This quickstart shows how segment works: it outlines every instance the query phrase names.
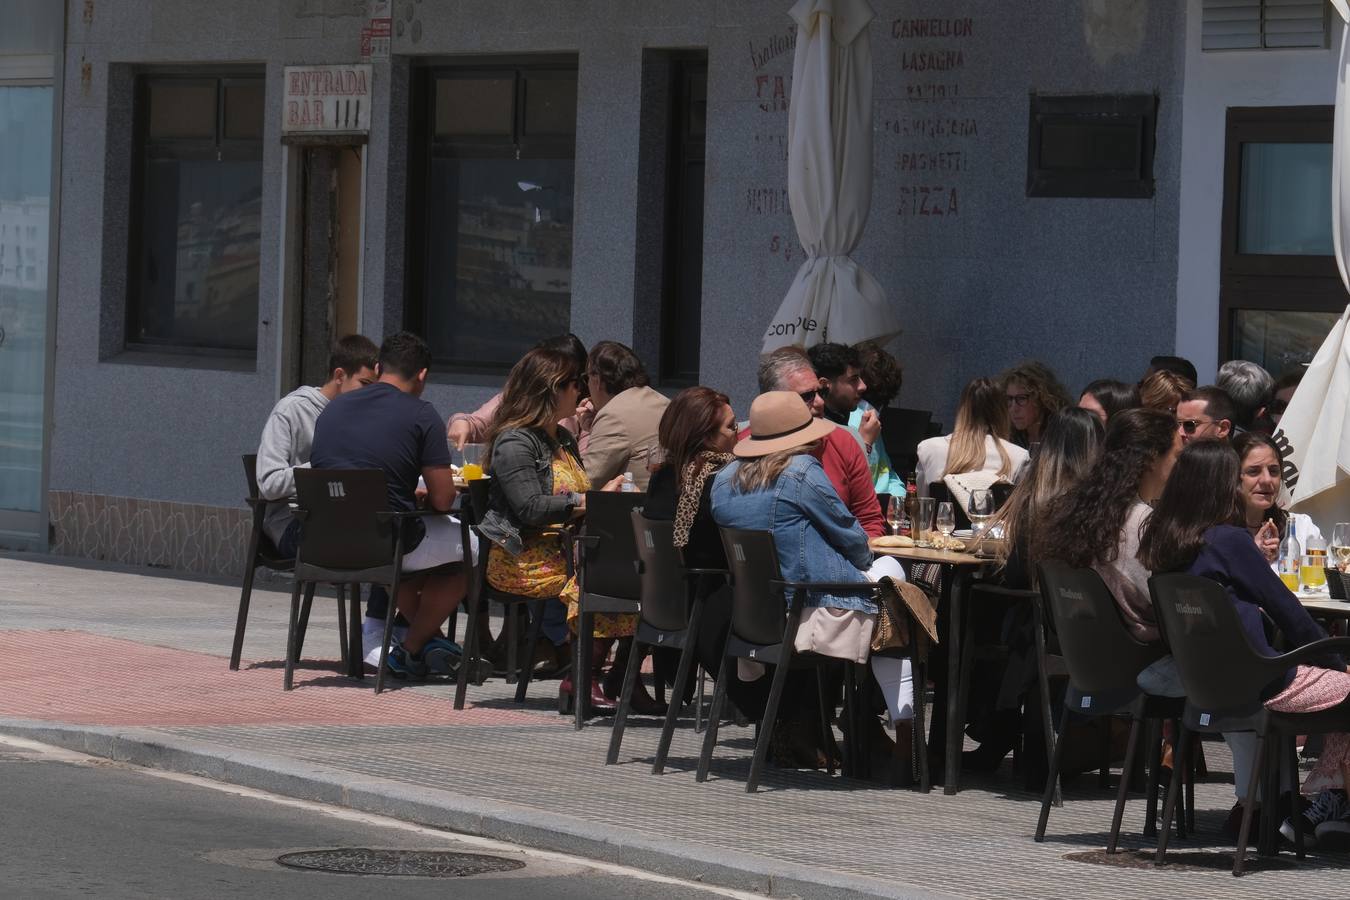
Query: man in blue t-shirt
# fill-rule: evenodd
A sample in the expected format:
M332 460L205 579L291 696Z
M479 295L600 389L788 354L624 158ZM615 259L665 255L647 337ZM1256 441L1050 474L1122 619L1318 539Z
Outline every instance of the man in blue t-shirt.
M426 482L425 504L433 510L449 511L457 494L452 478L450 453L443 419L431 404L421 399L431 360L430 350L421 337L404 331L387 338L379 350L376 383L331 400L316 421L311 455L312 468L373 468L385 474L390 509L407 512L418 508L419 476ZM449 675L460 656L460 648L441 635L440 627L464 597L466 581L462 567L445 574L419 575L423 570L465 560L459 522L450 515L413 519L406 523L403 546L403 574L396 606L410 624L405 639L391 648L387 664L396 677L424 676L429 668Z

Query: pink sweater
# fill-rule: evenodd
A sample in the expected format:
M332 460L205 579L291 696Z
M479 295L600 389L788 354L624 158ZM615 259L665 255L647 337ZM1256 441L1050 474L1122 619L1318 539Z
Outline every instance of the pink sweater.
M502 394L498 392L472 413L456 413L451 416L447 424L447 428L459 421L468 422L470 429L469 442L482 442L486 437L488 429L502 398ZM577 417L569 417L558 422L576 437L580 451L584 453L588 442L589 433L580 433Z

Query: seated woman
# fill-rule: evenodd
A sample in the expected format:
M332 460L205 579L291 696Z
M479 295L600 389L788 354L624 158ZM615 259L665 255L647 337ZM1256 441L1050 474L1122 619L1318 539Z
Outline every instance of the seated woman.
M585 514L585 492L590 488L573 435L558 422L575 414L580 390L581 373L572 354L549 349L533 349L511 369L487 439L485 471L492 476L489 504L479 528L492 542L488 555L487 581L495 589L520 596L556 598L573 605L577 599L576 581L568 575L566 555L556 532L567 521ZM542 626L545 637L560 649L568 640L564 609L560 603L549 603ZM599 679L592 679L592 703L610 709L614 704L603 696ZM594 657L600 665L607 656L608 645ZM570 695L571 679L565 679L560 692ZM617 479L603 489L618 489Z
M1159 572L1183 572L1220 582L1236 608L1249 644L1258 652L1268 656L1279 655L1268 640L1263 621L1267 615L1294 646L1303 645L1326 637L1323 631L1273 572L1245 529L1231 523L1242 520L1242 502L1228 487L1238 482L1239 456L1223 441L1198 441L1186 446L1140 540L1139 558L1143 567ZM1290 713L1314 712L1332 708L1350 699L1350 679L1344 658L1330 653L1313 665L1298 665L1267 686L1260 696L1269 710ZM1350 734L1327 735L1319 760L1303 786L1304 792L1320 796L1306 811L1307 825L1321 839L1326 831L1350 832L1350 812L1345 795L1346 780L1350 773ZM1252 762L1252 749L1226 735L1234 754L1235 778L1240 794L1246 793ZM1292 824L1286 821L1281 831L1293 837Z
M665 462L651 475L643 514L654 520L674 521L674 545L682 551L685 564L692 568L726 569L725 554L711 508L713 477L734 458L731 452L736 443L736 421L727 396L710 388L699 386L682 390L670 403L660 421L658 436ZM704 671L715 674L718 670L729 623L730 601L724 578L704 575L698 580L697 593L708 599L701 618L696 650ZM761 713L768 694L764 678L748 684L735 679L728 686L728 696L738 709L752 716ZM667 657L678 652L653 652L658 675L673 686L674 664Z
M931 484L941 480L947 475L980 472L993 473L1001 479L1014 482L1018 481L1029 459L1028 451L1008 441L1010 424L1007 402L1002 391L988 378L980 377L969 382L961 393L953 431L950 435L925 439L917 447L916 487L920 497L929 497Z
M1282 482L1282 457L1276 444L1269 436L1248 430L1233 437L1232 445L1239 458L1239 491L1243 506L1242 520L1267 562L1274 564L1288 524L1292 519L1295 535L1301 548L1306 548L1308 539L1313 536L1322 537L1319 529L1308 515L1287 512L1278 505Z
M1033 567L1028 557L1029 537L1042 520L1052 501L1078 483L1096 463L1104 427L1093 413L1079 407L1066 407L1051 416L1043 433L1039 453L989 527L1001 527L1005 540L996 545L1003 586L1021 590L1033 588ZM1005 617L975 617L970 625L977 630L976 640L1007 643L1009 650L1006 666L976 667L968 714L973 735L979 735L980 748L965 755L963 764L973 770L994 771L1015 745L1021 730L1020 710L1023 697L1035 684L1037 674L1034 623L1029 604L1021 603L1009 610Z
M1117 412L1140 406L1138 387L1113 379L1098 379L1088 384L1084 389L1078 401L1078 407L1088 410L1098 417L1104 427Z
M1002 373L998 380L1011 418L1011 442L1028 449L1041 441L1041 435L1050 415L1064 407L1073 405L1069 395L1051 370L1039 361L1026 361Z
M865 582L887 577L903 582L904 574L898 561L889 557L874 559L865 532L840 499L819 461L810 454L816 443L836 428L832 422L814 416L798 394L784 391L762 393L750 406L750 434L734 446L736 459L716 474L712 490L712 515L719 526L773 532L783 577L789 581ZM910 660L871 656L870 645L878 609L871 598L856 595L842 596L812 592L806 600L796 647L860 663L868 660L892 711L899 741L906 748L913 715L913 689ZM813 719L799 716L808 706L802 703L796 721L804 725ZM801 698L814 697L814 691L800 691Z
M1161 495L1181 447L1180 432L1173 417L1161 411L1139 408L1119 413L1107 427L1101 451L1094 466L1073 487L1050 503L1041 526L1035 529L1030 545L1031 557L1038 560L1056 560L1076 568L1094 568L1112 592L1128 629L1136 639L1147 644L1160 640L1147 583L1150 573L1136 558L1140 531L1151 510L1150 504Z

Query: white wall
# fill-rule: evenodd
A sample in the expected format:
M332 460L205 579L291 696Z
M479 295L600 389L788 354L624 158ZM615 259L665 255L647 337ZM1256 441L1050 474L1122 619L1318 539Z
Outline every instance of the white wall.
M1202 384L1211 381L1218 367L1220 264L1226 113L1229 107L1331 105L1335 101L1336 67L1341 35L1339 20L1333 11L1331 48L1320 50L1201 51L1202 0L1187 1L1177 292L1176 353L1195 362Z

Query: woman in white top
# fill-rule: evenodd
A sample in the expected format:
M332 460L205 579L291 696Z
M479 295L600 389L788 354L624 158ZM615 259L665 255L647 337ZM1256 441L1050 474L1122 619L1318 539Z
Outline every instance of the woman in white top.
M916 486L920 497L929 496L929 486L950 474L964 474L972 472L987 472L1016 483L1030 461L1028 451L1008 441L1011 427L1005 395L989 378L979 377L967 384L961 395L952 434L923 440L917 447Z
M1248 431L1235 436L1232 443L1239 456L1239 490L1245 514L1245 525L1269 563L1275 565L1288 522L1292 519L1296 538L1302 548L1306 548L1308 539L1313 536L1322 537L1319 528L1308 515L1287 512L1278 505L1282 482L1282 457L1274 441L1266 435Z

